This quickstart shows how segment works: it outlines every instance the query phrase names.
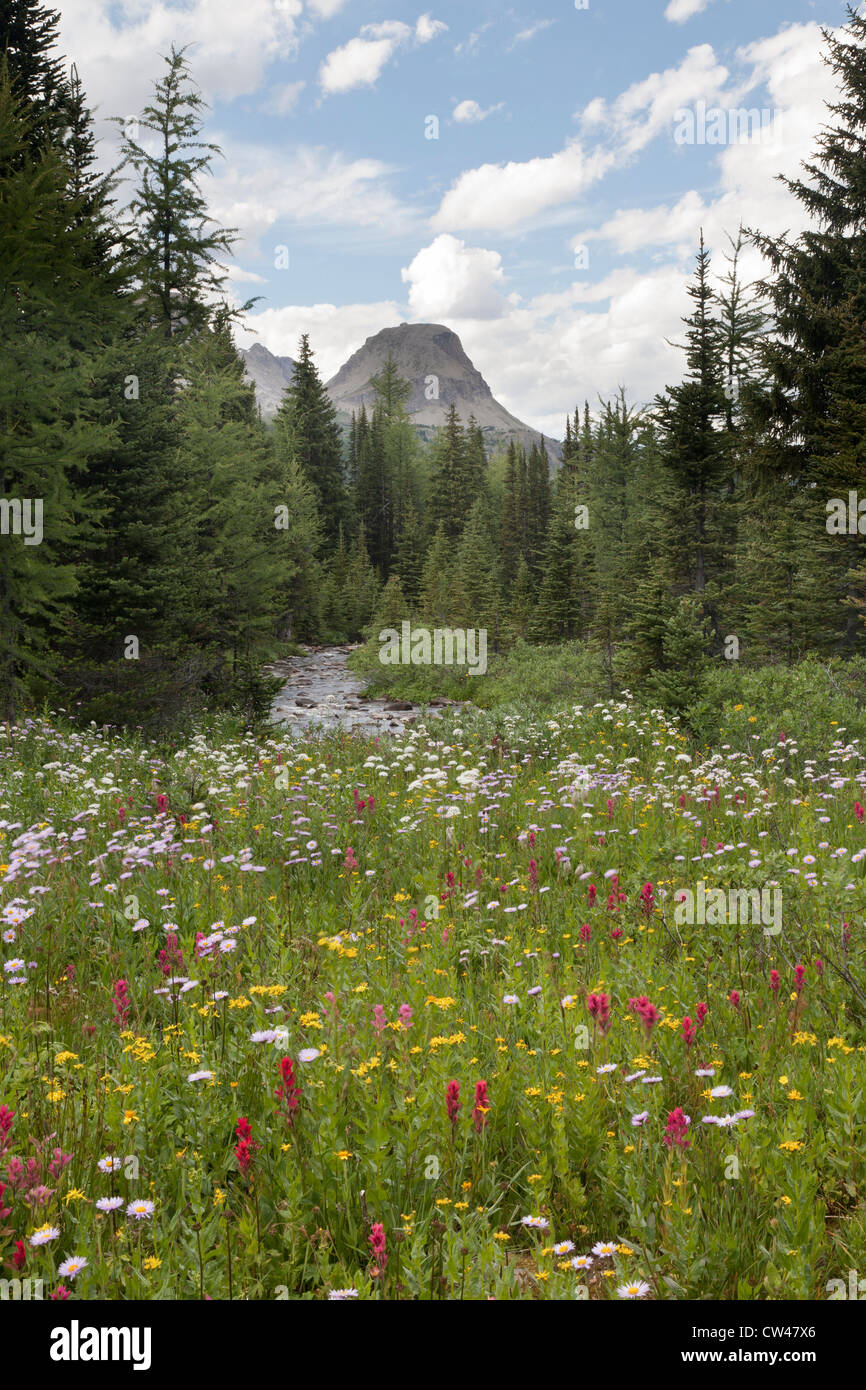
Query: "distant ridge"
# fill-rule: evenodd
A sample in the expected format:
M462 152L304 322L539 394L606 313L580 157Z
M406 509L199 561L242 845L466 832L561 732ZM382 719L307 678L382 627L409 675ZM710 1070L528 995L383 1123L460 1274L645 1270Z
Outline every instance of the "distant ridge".
M255 343L250 349L239 351L246 365L246 373L255 386L256 394L263 416L269 418L275 415L286 387L291 382L295 368L295 361L289 357L280 357L273 355L263 344Z

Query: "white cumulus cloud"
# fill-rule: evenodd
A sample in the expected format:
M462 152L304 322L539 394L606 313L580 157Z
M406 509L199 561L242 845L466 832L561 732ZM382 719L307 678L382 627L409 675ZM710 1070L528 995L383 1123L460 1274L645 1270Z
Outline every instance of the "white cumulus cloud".
M486 164L461 174L445 195L432 221L433 230L458 229L509 229L553 207L575 201L584 190L600 178L613 162L613 155L602 152L587 155L579 142L575 141L559 152L522 162L511 161L503 164Z
M698 14L703 12L712 2L712 0L671 0L664 12L664 16L669 22L681 24Z
M178 48L190 44L189 59L193 75L208 100L233 98L260 91L269 63L294 56L299 46L298 26L303 0L245 0L242 5L235 0L136 0L136 4L115 5L109 0L64 0L60 9L61 50L77 64L89 103L103 117L135 115L151 97L153 84L164 73L161 58L174 42Z
M458 103L455 107L452 114L455 121L468 124L481 122L491 115L503 108L505 103L501 102L484 109L475 99L468 99Z
M293 225L369 228L378 236L385 227L391 234L407 230L413 219L386 186L391 167L374 158L348 158L340 152L321 147L299 146L283 157L271 148L231 144L206 189L212 216L223 225L237 227L244 241L262 241L268 232L278 244L289 244Z
M488 319L501 317L507 311L507 303L499 290L504 278L500 254L496 251L466 246L463 241L450 235L440 235L428 246L418 252L408 267L401 269L402 280L409 285L409 305L415 319L437 321L449 317L455 318Z
M321 65L319 72L319 80L322 91L327 95L343 93L364 86L373 87L385 67L400 48L406 46L413 38L417 44L425 44L448 27L440 21L432 20L428 13L419 17L414 30L402 21L391 20L363 25L359 35L328 54Z
M415 37L419 43L427 43L439 33L447 31L448 27L443 21L432 20L428 12L420 16L416 24Z
M724 89L729 71L717 62L712 47L706 43L690 49L679 65L633 84L610 102L598 97L576 114L581 124L581 137L570 140L562 150L525 161L485 165L462 172L446 193L432 221L433 230L507 230L575 201L614 167L626 164L658 135L672 131L675 112L698 100L713 101Z

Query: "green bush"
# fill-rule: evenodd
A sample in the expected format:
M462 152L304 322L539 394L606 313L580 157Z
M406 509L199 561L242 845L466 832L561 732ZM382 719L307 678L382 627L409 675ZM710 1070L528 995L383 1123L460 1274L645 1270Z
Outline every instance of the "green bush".
M593 703L605 694L605 683L599 659L579 642L538 647L519 642L505 654L489 654L486 674L473 676L467 667L383 665L379 660L379 644L373 640L350 656L350 666L367 681L366 693L373 697L388 697L424 703L435 697L471 702L481 708L490 710L509 705L538 713L564 705Z

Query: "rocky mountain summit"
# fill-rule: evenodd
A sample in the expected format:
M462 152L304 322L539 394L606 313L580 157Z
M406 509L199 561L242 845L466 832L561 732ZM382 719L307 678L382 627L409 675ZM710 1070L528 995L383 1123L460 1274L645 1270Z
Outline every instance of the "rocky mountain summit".
M489 451L515 438L527 448L541 439L539 433L513 415L495 398L487 382L468 357L457 334L442 324L403 324L374 333L348 359L326 386L343 424L364 405L370 411L375 395L371 379L379 373L392 353L400 375L411 383L412 389L406 408L421 437L429 438L445 421L452 402L465 425L471 415L480 425ZM292 358L275 356L259 342L242 354L265 416L273 416L294 369ZM559 459L557 442L547 440L548 452L553 462Z

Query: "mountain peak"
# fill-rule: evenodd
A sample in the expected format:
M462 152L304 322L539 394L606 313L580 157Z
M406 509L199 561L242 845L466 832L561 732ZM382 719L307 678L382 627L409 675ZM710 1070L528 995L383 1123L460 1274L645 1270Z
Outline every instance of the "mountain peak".
M372 387L368 392L369 377L381 370L389 354L393 354L401 375L412 383L413 389L408 411L415 415L434 399L431 393L436 387L426 381L430 376L439 378L439 398L447 406L454 402L458 407L468 395L493 399L489 386L468 357L457 334L444 325L432 323L403 323L397 326L386 328L369 337L327 384L334 397L357 394L359 385L368 405L372 396Z
M424 436L444 423L452 403L465 424L471 415L481 427L488 449L514 438L528 446L540 439L539 433L515 417L495 399L488 384L467 355L458 335L445 325L434 323L404 323L381 330L368 338L326 385L337 410L347 414L364 406L371 408L375 395L371 381L383 368L389 355L393 355L399 374L410 382L412 388L406 406L413 423Z
M256 398L265 417L272 417L279 407L284 391L291 381L295 370L295 363L292 358L276 356L263 344L256 342L248 349L239 351L245 364L246 374L255 386Z
M376 396L371 379L381 372L391 354L402 377L410 382L411 391L406 404L407 413L423 438L445 423L452 403L465 424L472 415L481 428L488 451L514 438L528 447L540 440L540 434L514 416L493 396L490 387L468 357L458 335L445 325L434 323L400 323L372 334L325 385L338 413L345 418L365 406L369 412ZM249 376L254 380L264 415L272 415L295 367L290 358L276 358L258 343L243 354ZM553 441L549 441L551 459L559 456Z

